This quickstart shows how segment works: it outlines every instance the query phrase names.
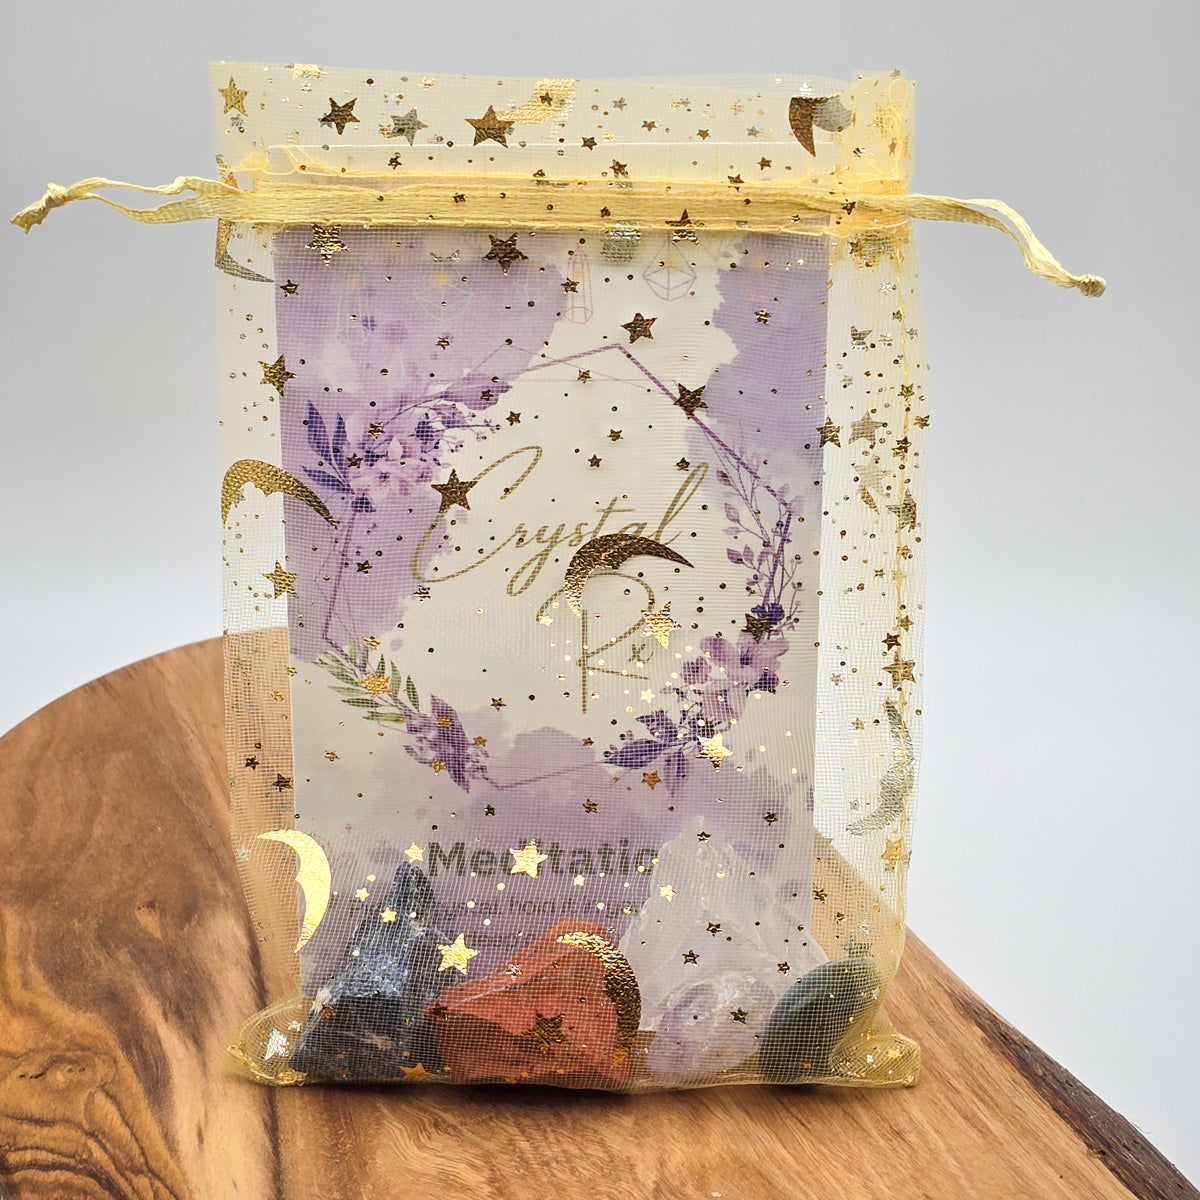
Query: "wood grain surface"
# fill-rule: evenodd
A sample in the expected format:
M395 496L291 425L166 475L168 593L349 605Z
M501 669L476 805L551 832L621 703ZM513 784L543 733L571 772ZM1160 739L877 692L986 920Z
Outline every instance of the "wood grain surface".
M897 1028L919 1039L924 1049L922 1081L905 1091L750 1086L633 1096L513 1088L267 1089L242 1078L224 1050L242 1018L273 1000L279 984L256 951L228 839L220 645L214 640L160 655L90 683L36 714L0 740L0 1192L4 1200L355 1200L362 1198L681 1200L994 1197L1180 1198L1200 1196L1131 1126L997 1016L914 939L885 1004Z

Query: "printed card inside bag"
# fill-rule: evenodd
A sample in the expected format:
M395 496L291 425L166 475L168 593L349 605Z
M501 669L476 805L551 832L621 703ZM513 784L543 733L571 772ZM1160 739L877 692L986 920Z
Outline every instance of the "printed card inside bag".
M924 423L914 277L906 230L879 231L797 218L786 232L753 228L736 210L746 181L904 180L907 85L891 75L844 85L799 80L650 83L480 80L218 65L213 78L226 169L325 188L414 177L447 185L450 218L426 222L224 224L222 266L229 746L237 853L262 939L290 973L292 994L245 1023L235 1052L258 1077L274 1082L443 1080L631 1089L764 1080L912 1083L918 1051L877 1017L902 944L902 890L913 783L920 615L919 444ZM556 205L596 200L596 219L546 220ZM510 178L525 207L498 221L496 196ZM675 215L635 196L637 179L653 179ZM473 177L488 183L491 206L475 216Z

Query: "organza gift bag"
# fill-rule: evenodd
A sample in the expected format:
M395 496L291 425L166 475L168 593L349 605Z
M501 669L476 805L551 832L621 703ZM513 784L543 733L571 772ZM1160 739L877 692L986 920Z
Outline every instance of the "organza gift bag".
M286 964L291 993L244 1022L233 1053L265 1082L525 1082L626 1090L762 1081L898 1085L916 1080L919 1050L879 1013L899 961L920 730L926 370L909 217L1014 223L1028 263L1051 280L1098 295L1100 280L1068 276L1003 205L907 195L911 87L900 77L615 81L500 79L219 63L212 74L221 181L182 179L161 192L197 195L135 216L148 221L218 218L227 716L234 848L263 948ZM107 181L54 190L19 218L26 224Z

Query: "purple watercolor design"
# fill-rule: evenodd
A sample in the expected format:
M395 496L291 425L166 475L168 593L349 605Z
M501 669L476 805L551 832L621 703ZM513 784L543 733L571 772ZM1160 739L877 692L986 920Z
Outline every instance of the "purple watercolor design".
M742 246L743 274L723 273L720 284L722 300L713 322L740 348L732 362L705 382L703 408L697 409L689 424L695 456L713 460L731 544L725 554L732 565L744 568L748 613L766 624L755 635L743 630L735 640L718 635L700 640L700 655L681 666L681 683L673 687L679 715L661 709L637 719L644 729L627 731L603 756L611 765L633 772L655 767L675 794L694 786L702 739L729 732L743 716L750 696L778 693L780 663L805 615L801 576L803 557L794 542L817 541L821 467L818 428L825 418L819 379L795 370L795 362L814 361L812 337L824 328L822 302L826 262L814 245L814 260L801 265L779 261L772 239L749 237ZM813 479L814 486L792 493L792 479ZM815 631L815 604L806 624ZM800 530L807 521L809 533L801 539Z
M279 304L280 345L292 373L282 404L283 466L315 488L339 523L335 532L303 504L285 497L289 568L299 574L289 608L291 653L320 665L338 682L345 701L398 732L421 775L397 781L395 829L347 830L347 849L331 856L339 893L307 954L305 976L319 979L336 964L357 919L353 895L367 871L389 880L409 841L439 850L434 881L443 926L481 951L472 971L492 969L521 941L569 912L606 925L618 939L654 884L653 867L636 871L637 853L661 846L698 813L750 863L767 867L795 828L797 784L780 782L761 765L717 772L700 754L700 738L728 731L779 692L781 662L798 632L815 637L815 605L804 605L800 549L818 541L819 486L790 489L789 481L820 480L821 372L801 372L795 364L823 362L825 262L771 265L772 239L746 238L738 271L722 271L715 324L738 348L731 362L703 381L705 406L687 419L690 457L715 465L704 486L728 519L728 560L741 569L748 613L765 622L756 635L708 636L661 694L669 703L642 717L606 749L552 729L513 731L495 711L462 712L438 694L422 705L414 683L383 657L374 664L364 636L392 631L419 594L407 569L413 548L439 516L439 496L430 484L446 479L458 449L499 429L495 405L524 376L564 363L591 365L616 354L640 372L665 405L674 406L680 381L659 379L628 346L607 343L556 360L540 357L563 306L562 271L533 257L491 274L445 260L483 258L487 235L461 229L434 258L429 235L397 236L395 230L344 231L352 252L324 265L306 246L308 230L287 230L277 237L277 263L301 290ZM557 884L554 901L535 901L528 878L508 876L507 850L536 841ZM643 786L642 773L657 772L662 786ZM386 689L362 690L369 677L387 681Z
M378 228L343 232L352 253L336 256L327 266L307 247L310 231L292 228L277 234L274 253L282 271L300 284L298 292L277 305L279 344L294 378L288 380L281 413L283 468L312 485L339 524L335 533L299 501L285 500L290 569L297 572L296 596L288 598L291 654L311 662L325 650L344 654L346 645L367 633L394 629L415 590L405 574L410 551L438 514L439 497L429 484L446 477L453 453L499 428L492 411L541 350L561 309L563 275L556 267L519 262L508 272L469 270L487 286L477 294L462 282L464 260L481 259L489 244L485 233L456 230L455 251L434 257L431 237Z

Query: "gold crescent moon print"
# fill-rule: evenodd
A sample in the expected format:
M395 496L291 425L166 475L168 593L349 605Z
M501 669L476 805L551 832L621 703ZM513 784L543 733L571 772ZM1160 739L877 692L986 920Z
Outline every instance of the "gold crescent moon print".
M663 544L645 536L617 533L595 537L580 547L571 560L565 573L564 595L571 610L578 616L583 589L589 578L596 572L615 570L630 558L639 555L658 557L691 567L691 563L677 552Z
M320 498L305 484L281 468L256 459L241 459L230 466L223 479L221 498L222 522L226 521L239 491L248 483L254 483L266 496L281 491L300 500L336 528L337 522Z
M296 953L305 946L317 929L327 909L331 892L331 872L329 862L321 846L309 835L294 829L281 829L258 834L260 839L281 842L294 849L300 859L300 867L295 879L305 896L305 909L300 937L295 948Z
M600 961L604 966L605 992L614 1005L617 1015L617 1036L613 1062L616 1066L627 1057L633 1046L640 1025L641 1013L641 997L636 977L627 959L617 946L604 937L584 931L566 933L556 938L558 942L583 949Z

